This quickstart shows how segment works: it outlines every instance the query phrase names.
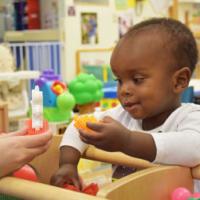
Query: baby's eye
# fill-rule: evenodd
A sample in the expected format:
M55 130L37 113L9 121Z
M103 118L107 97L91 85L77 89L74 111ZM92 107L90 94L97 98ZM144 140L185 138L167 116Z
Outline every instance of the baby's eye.
M119 85L123 84L122 83L122 81L118 78L113 79L118 82Z
M135 84L139 84L143 83L144 79L144 77L135 77L134 79L133 77L133 81Z

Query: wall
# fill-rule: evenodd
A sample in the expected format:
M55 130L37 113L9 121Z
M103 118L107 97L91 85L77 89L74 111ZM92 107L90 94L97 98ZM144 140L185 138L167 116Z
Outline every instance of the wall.
M64 43L64 50L62 72L62 76L65 80L69 81L75 77L76 73L75 71L76 67L76 59L75 54L78 49L97 48L108 48L113 47L118 38L118 32L117 19L112 8L112 4L107 7L93 6L78 5L75 9L76 13L76 16L68 16L67 13L68 6L73 5L73 2L69 0L65 0L65 1L61 3L62 9L65 9L60 14L60 21L61 39ZM99 40L98 44L90 45L81 45L81 18L80 16L82 12L93 12L97 13L98 21L97 20L98 26L98 30Z
M75 77L76 73L76 59L75 54L78 49L97 48L108 48L113 47L119 38L118 34L118 16L121 11L116 11L114 0L109 0L109 6L101 6L79 5L74 5L73 0L61 0L59 6L59 20L61 41L64 43L62 61L62 76L64 80L69 81ZM93 12L97 13L98 19L98 27L99 43L92 45L81 45L81 18L80 16L82 12ZM133 16L133 22L135 23L153 16L166 16L167 14L166 12L162 13L155 13L150 4L150 3L146 2L143 7L142 12L139 16L132 8ZM76 12L75 16L68 16L67 11L69 6L75 6L75 13Z

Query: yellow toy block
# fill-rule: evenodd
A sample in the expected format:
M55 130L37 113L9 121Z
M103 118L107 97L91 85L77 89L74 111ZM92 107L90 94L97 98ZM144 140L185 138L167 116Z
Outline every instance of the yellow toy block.
M92 132L92 130L88 128L86 123L89 122L96 123L98 122L96 118L92 115L84 115L80 116L75 116L74 119L74 125L77 129L81 129L87 132Z

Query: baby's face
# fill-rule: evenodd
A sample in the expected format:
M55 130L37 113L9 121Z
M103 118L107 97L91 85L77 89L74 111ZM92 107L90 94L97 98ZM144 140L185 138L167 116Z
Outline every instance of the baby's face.
M134 36L134 39L127 38L122 40L117 46L113 53L111 60L111 66L114 73L118 81L118 97L121 103L125 110L129 112L131 116L137 119L149 120L149 123L154 120L167 116L170 111L177 107L177 95L173 91L172 77L175 71L170 65L172 58L171 54L167 54L166 48L163 44L162 39L154 34L139 33L138 35Z

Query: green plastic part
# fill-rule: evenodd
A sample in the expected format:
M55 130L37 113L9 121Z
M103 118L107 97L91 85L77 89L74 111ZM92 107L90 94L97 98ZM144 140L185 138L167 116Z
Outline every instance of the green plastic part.
M72 110L62 110L56 107L45 107L43 111L44 111L44 117L47 121L52 122L66 122L66 123L70 122L71 118L71 116Z
M99 80L92 74L81 73L74 79L69 83L68 87L70 92L75 98L76 103L80 105L96 102L100 101L103 96L103 83Z
M57 100L56 100L58 108L62 110L72 110L74 108L75 104L75 99L73 95L66 91L66 92L63 93L58 96L57 95Z

